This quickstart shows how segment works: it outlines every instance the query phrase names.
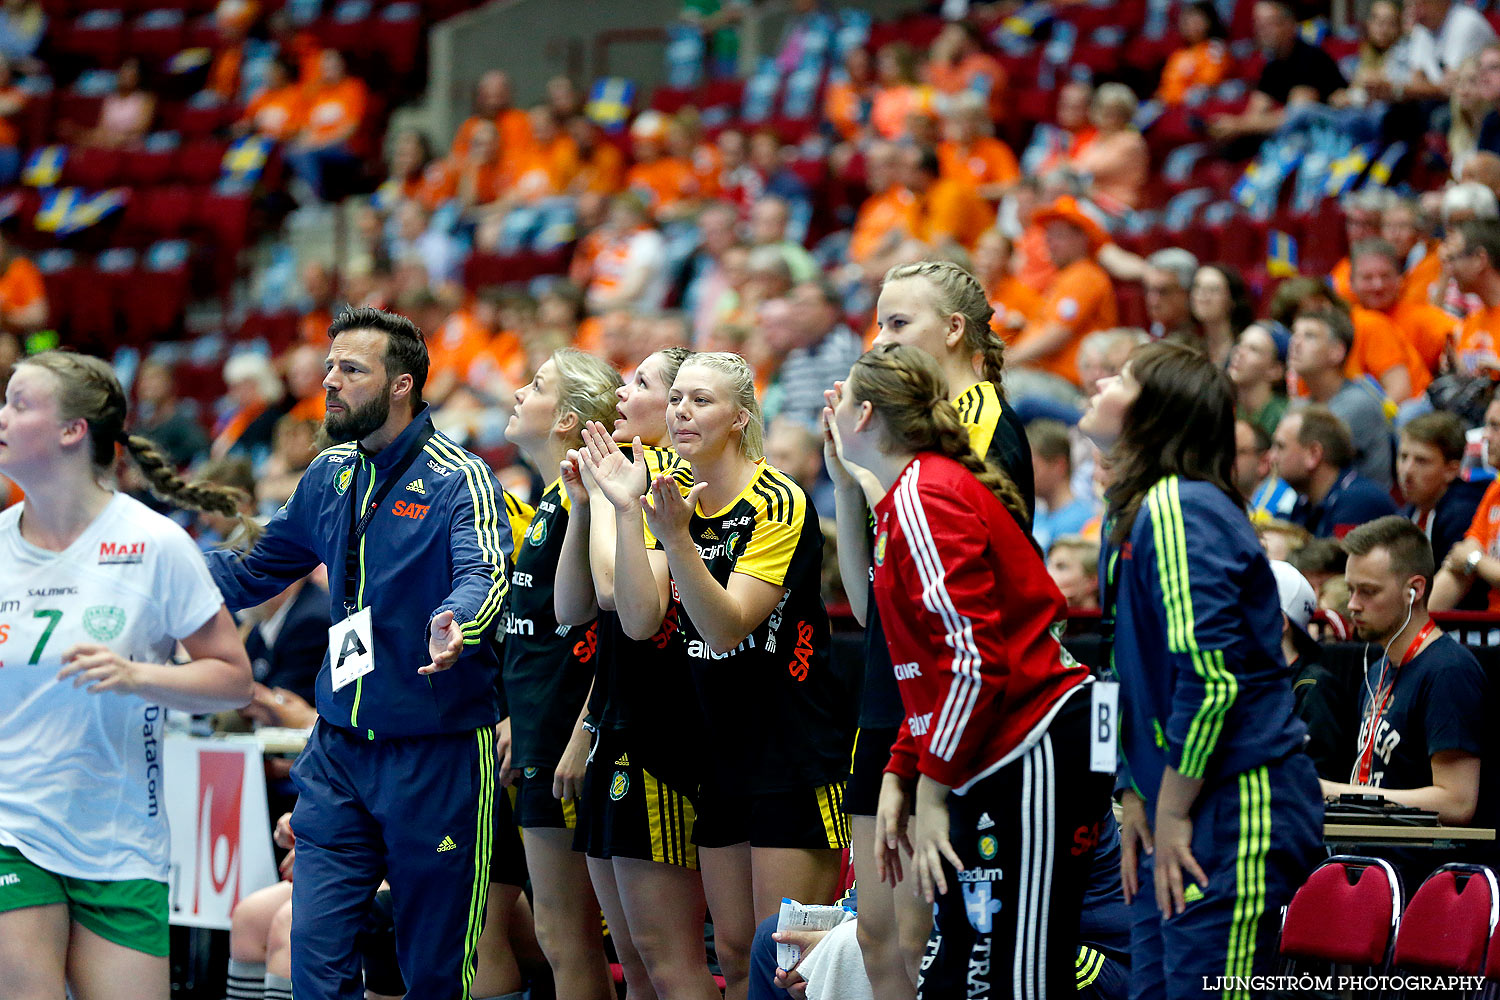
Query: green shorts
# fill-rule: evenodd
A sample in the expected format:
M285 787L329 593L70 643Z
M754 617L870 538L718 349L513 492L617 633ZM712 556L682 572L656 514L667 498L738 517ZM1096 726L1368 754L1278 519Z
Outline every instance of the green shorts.
M106 881L61 876L35 865L14 848L0 844L0 913L39 905L62 904L67 906L72 920L112 943L150 955L164 957L169 953L168 891L166 883L149 879Z

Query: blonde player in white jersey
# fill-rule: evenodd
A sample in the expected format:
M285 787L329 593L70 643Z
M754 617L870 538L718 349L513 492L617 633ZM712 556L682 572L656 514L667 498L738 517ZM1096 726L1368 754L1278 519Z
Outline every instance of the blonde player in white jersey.
M168 1000L167 889L168 846L161 758L164 708L211 713L243 706L251 696L251 669L235 626L193 541L174 523L112 487L107 479L121 443L163 498L185 509L235 514L231 490L186 485L145 438L125 435L126 397L109 366L95 358L49 351L20 362L7 386L0 414L0 471L25 489L25 501L0 513L0 1000L59 1000L68 986L75 1000ZM191 659L181 666L168 663L179 640Z

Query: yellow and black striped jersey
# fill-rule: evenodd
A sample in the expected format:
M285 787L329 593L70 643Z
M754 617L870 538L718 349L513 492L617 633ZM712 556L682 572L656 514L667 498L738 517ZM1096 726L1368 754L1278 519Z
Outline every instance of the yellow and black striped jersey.
M550 484L542 496L521 542L516 545L504 618L505 639L502 654L502 678L512 721L513 767L555 767L571 735L577 716L589 694L596 650L596 622L575 626L560 626L555 615L554 593L557 568L571 507L560 477Z
M699 553L716 581L726 586L734 573L744 574L785 590L781 603L734 650L713 653L685 612L679 612L685 647L714 748L718 780L737 779L752 793L798 788L840 781L847 773L857 713L856 684L851 672L840 670L830 655L829 621L821 596L822 533L817 513L800 487L789 477L762 460L745 489L720 512L695 511L689 530Z
M661 626L652 638L642 642L626 636L614 611L601 611L598 620L598 648L590 713L598 727L627 732L627 742L643 768L675 788L695 788L701 777L698 755L683 752L684 748L702 746L703 727L679 629L679 607L670 601ZM642 446L649 482L663 474L672 476L684 496L693 484L691 465L670 448ZM642 521L648 547L657 545Z
M1029 520L1034 518L1035 498L1032 458L1023 423L992 382L982 381L970 387L953 402L960 419L969 429L971 447L976 454L992 465L1004 470L1016 485L1025 501ZM1022 527L1029 531L1029 524Z

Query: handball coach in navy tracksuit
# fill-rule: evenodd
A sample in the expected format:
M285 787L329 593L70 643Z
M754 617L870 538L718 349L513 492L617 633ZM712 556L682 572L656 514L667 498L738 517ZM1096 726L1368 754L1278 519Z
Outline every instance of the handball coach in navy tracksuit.
M291 821L297 838L291 976L297 1000L353 1000L364 997L356 939L382 877L392 884L398 961L412 1000L466 1000L474 971L489 876L496 769L493 728L499 719L496 686L499 664L495 627L506 588L510 536L502 493L486 464L435 430L421 396L429 358L420 330L405 318L373 309L350 309L331 324L325 427L338 444L319 454L248 556L215 552L210 563L215 580L233 610L259 604L322 563L328 567L331 607L330 652L317 677L318 724L291 774L301 795Z

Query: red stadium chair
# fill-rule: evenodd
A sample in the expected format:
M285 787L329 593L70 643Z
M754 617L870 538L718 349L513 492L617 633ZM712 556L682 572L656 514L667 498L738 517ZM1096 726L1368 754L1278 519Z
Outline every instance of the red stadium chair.
M219 44L221 36L215 16L211 14L205 14L193 18L188 24L185 30L184 48L214 48Z
M127 33L122 13L118 10L89 10L76 18L68 25L55 43L59 49L78 57L90 66L113 68L121 62L126 49Z
M182 146L176 161L176 175L178 180L184 184L204 186L213 184L219 178L224 155L229 143L209 137L193 139Z
M62 170L60 184L64 186L74 186L95 190L112 187L120 183L124 158L120 151L96 148L75 146L70 148Z
M128 42L129 51L147 61L164 61L177 53L184 47L185 29L184 19L181 10L158 9L147 11L135 20L130 27Z
M1336 856L1321 864L1298 890L1284 913L1279 950L1282 959L1315 961L1384 969L1401 922L1402 890L1400 879L1393 867L1385 860L1352 856Z
M102 97L77 93L76 91L68 91L60 95L57 102L56 115L58 121L71 122L81 127L90 128L97 124L102 103Z
M382 11L373 21L367 22L372 42L381 53L388 71L399 79L409 78L417 71L423 50L424 24L415 5L403 2L393 4Z
M228 290L238 271L240 253L249 241L250 194L209 191L202 198L197 216L193 221L196 228L206 235L213 250L211 256L213 288L221 292Z
M1396 938L1393 965L1403 970L1418 969L1464 975L1479 975L1484 969L1486 948L1500 921L1500 886L1493 871L1484 866L1447 863L1432 873L1413 896L1404 913Z
M146 255L146 264L135 272L130 292L122 298L125 335L131 343L141 345L174 335L181 330L189 292L188 245L179 241L154 245Z
M177 127L186 139L211 136L230 125L238 116L239 109L234 105L217 102L211 103L201 103L195 100L183 106L178 116Z
M168 183L173 174L178 150L174 148L166 149L136 149L125 151L123 155L121 178L122 183L136 187L151 187Z
M300 318L296 312L287 311L274 313L255 312L248 315L234 335L235 340L241 343L261 339L266 341L273 354L279 354L297 340L299 329Z

